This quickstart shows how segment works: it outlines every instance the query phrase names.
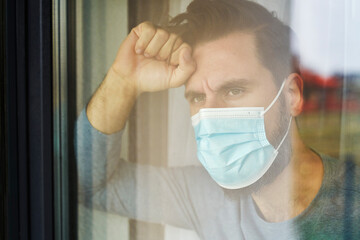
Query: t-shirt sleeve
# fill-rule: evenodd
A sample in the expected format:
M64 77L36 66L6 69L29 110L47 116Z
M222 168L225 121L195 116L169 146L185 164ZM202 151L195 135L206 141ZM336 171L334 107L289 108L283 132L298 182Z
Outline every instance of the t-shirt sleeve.
M202 167L194 166L170 168L165 168L131 163L120 158L121 132L110 135L103 134L92 127L87 118L84 110L78 118L76 126L76 154L78 167L79 193L80 201L87 206L115 213L135 219L158 223L164 223L190 229L200 228L222 204L224 197L223 191L213 181Z

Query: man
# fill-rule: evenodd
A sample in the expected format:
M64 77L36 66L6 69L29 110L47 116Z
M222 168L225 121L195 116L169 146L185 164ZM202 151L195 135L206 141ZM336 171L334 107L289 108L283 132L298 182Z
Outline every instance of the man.
M290 40L290 29L262 7L254 3L240 0L196 0L189 5L187 12L174 18L167 27L159 28L145 22L133 29L121 45L116 58L106 77L79 118L77 125L77 153L81 199L87 204L92 204L101 209L141 220L171 224L195 230L202 239L325 239L360 238L360 196L358 167L340 162L314 152L301 141L294 118L301 113L303 81L296 69L291 66ZM163 90L185 84L186 88L185 96L189 102L198 146L198 157L205 168L191 167L166 169L135 165L118 159L121 134L134 102L141 93ZM145 187L149 184L156 186L151 192Z

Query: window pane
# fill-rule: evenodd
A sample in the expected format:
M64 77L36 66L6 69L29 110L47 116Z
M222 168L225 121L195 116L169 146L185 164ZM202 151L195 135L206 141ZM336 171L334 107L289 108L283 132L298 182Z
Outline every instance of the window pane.
M66 101L72 90L77 102L66 106L77 114L74 143L76 160L78 180L78 204L78 220L78 235L81 239L305 239L333 237L337 239L360 238L360 169L360 149L356 146L360 139L360 67L357 58L360 54L360 36L356 28L360 23L360 6L357 2L288 0L269 1L173 0L130 1L124 0L90 1L76 1L74 24L76 37L69 41L67 53L75 53L75 88L59 83L68 92L67 97L58 89L59 102ZM63 116L65 110L61 109L57 114ZM58 148L64 149L66 143L61 143Z
M94 92L104 78L116 54L116 50L128 31L128 13L127 15L128 4L126 0L114 1L85 1L76 1L76 65L76 85L77 113L79 115L86 105L93 92ZM83 204L79 204L79 219L78 225L79 239L129 239L129 229L128 220L113 213L107 213L98 209L95 203L90 202L87 209ZM121 156L127 159L127 143L126 138L123 142Z

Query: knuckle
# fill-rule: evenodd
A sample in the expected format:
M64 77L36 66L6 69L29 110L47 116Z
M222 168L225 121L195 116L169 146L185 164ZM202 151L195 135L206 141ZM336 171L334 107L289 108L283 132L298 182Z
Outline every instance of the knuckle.
M153 24L152 23L148 21L143 21L145 22L140 23L138 26L144 29L147 28L154 28Z
M153 36L155 34L156 30L151 22L143 22L139 24L138 27L140 30L142 36Z
M156 34L160 37L158 38L165 39L167 40L169 36L168 32L162 29L157 29L157 30Z
M152 36L156 33L155 29L151 28L145 28L147 29L143 29L143 32L145 35Z
M155 29L154 25L150 22L147 21L142 23L144 25L142 27L145 29L155 30Z

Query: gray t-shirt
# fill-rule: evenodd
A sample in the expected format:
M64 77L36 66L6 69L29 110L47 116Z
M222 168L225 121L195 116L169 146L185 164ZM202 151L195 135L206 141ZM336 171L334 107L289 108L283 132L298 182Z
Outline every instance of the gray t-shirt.
M108 136L91 127L84 110L78 118L76 128L76 151L79 181L79 199L87 206L115 213L135 219L152 222L169 224L179 227L195 230L201 239L235 239L360 239L360 171L358 166L351 162L342 162L323 155L324 177L322 185L317 195L308 208L298 216L287 221L276 223L270 223L263 219L250 195L241 195L238 200L227 197L222 188L216 184L202 167L196 166L165 168L136 164L120 159L120 146L122 131Z

